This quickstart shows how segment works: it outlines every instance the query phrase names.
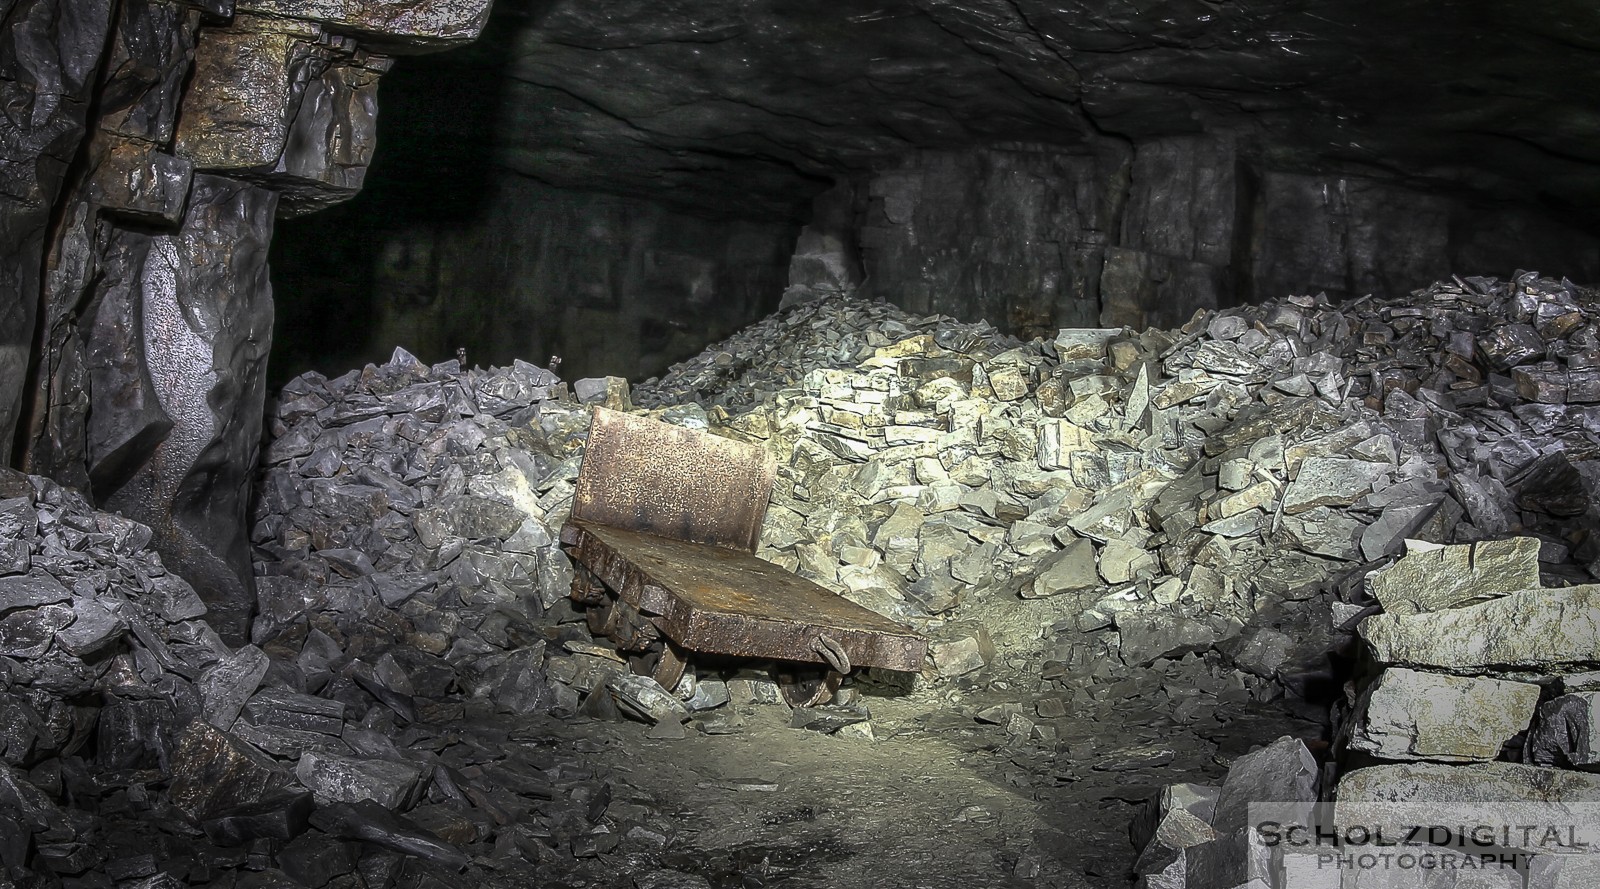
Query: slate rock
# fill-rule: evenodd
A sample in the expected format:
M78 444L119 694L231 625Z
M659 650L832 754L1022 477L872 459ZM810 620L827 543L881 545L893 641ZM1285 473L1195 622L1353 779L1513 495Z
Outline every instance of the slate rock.
M987 629L980 624L966 623L946 628L930 644L930 659L941 676L952 677L969 674L985 668L995 657L996 651Z
M441 866L457 870L465 867L470 860L463 852L371 799L351 802L337 802L319 807L311 817L311 823L318 829L334 837L365 842L406 855L421 858Z
M1240 757L1233 762L1221 787L1209 823L1217 835L1216 839L1191 846L1184 849L1183 868L1189 886L1236 886L1264 875L1266 860L1249 824L1249 809L1252 804L1266 802L1289 804L1291 809L1302 807L1307 816L1317 798L1318 765L1303 741L1285 736L1263 748Z
M509 504L472 496L459 495L442 499L437 506L419 510L413 519L419 539L423 545L431 549L438 549L448 537L458 537L470 540L489 538L504 539L514 535L526 517L522 511Z
M685 705L690 711L699 712L714 709L730 702L731 696L726 683L719 680L700 679L694 683L694 691L685 701Z
M244 717L255 726L278 726L303 731L337 736L343 731L346 706L342 702L294 692L279 688L266 688L253 695L243 708Z
M171 805L197 822L260 806L290 807L305 792L294 785L294 777L278 767L271 759L234 736L203 721L197 720L188 725L180 736L172 756L173 779L169 792Z
M109 695L100 711L97 726L97 765L108 770L153 768L171 760L176 734L177 717L172 702L159 698L129 700Z
M1220 638L1216 630L1204 622L1174 615L1157 615L1127 614L1117 616L1115 622L1120 635L1119 651L1124 663L1133 666L1144 666L1165 658L1180 658L1189 654L1203 652L1212 647Z
M261 649L248 644L229 657L224 657L202 674L197 685L206 719L213 725L224 730L231 728L247 701L257 690L270 665L267 655Z
M1041 560L1036 576L1031 585L1023 589L1023 597L1028 598L1042 598L1091 590L1102 584L1097 564L1095 547L1089 540L1074 540L1065 547Z
M27 496L0 498L0 540L27 542L31 545L38 532L38 516L30 488ZM18 476L24 479L22 485L26 485L25 477Z
M75 599L72 606L75 618L71 624L56 633L55 642L62 650L80 660L94 660L129 633L128 624L113 610L93 599Z
M235 723L231 731L242 740L264 751L282 759L297 760L307 751L347 755L354 752L348 743L340 736L276 725L257 725L241 720Z
M12 610L0 618L0 656L6 656L27 659L41 658L51 647L58 632L70 625L76 617L70 605L60 604L50 604L29 608Z
M1170 808L1160 813L1147 840L1135 844L1142 850L1134 866L1135 871L1146 876L1163 873L1173 862L1182 862L1182 855L1174 854L1217 839L1216 831L1202 818L1183 808ZM1147 885L1161 885L1155 881L1147 879ZM1182 875L1181 868L1175 875Z
M276 856L280 868L286 876L308 889L322 889L336 878L354 872L356 862L356 851L349 842L331 836L320 831L308 831L291 840L278 851Z
M1566 694L1539 705L1537 719L1527 737L1525 747L1525 760L1532 764L1590 771L1600 771L1600 690Z
M0 575L25 574L32 566L32 548L31 541L16 540L12 541L0 540Z
M1393 565L1368 575L1368 584L1385 611L1392 614L1410 614L1422 611L1437 611L1540 586L1539 540L1530 536L1449 546L1409 542L1407 554Z
M494 685L490 694L498 709L504 712L520 715L547 712L557 703L554 690L546 680L543 668L545 645L541 643L512 652L499 669L501 678Z
M1169 814L1181 811L1208 828L1219 792L1218 787L1189 783L1164 785L1143 804L1140 815L1130 824L1130 837L1136 848L1142 849L1159 838L1166 818ZM1181 834L1171 835L1172 840L1192 837L1186 821L1174 826L1182 830ZM1196 843L1188 843L1178 848L1185 848ZM1214 838L1214 833L1204 839Z
M850 706L839 706L835 705L808 707L797 707L791 712L790 727L805 729L827 734L853 724L865 722L871 717L865 706L857 704Z
M1307 457L1301 464L1297 475L1283 494L1283 511L1287 514L1298 514L1319 506L1339 507L1351 505L1371 491L1374 483L1388 474L1392 468L1384 464L1343 458L1323 457Z
M1285 736L1262 748L1237 758L1229 766L1228 773L1220 788L1209 823L1220 834L1227 834L1247 825L1249 804L1258 802L1313 803L1318 799L1318 765L1304 742L1296 738Z
M612 694L619 709L627 715L653 725L665 721L686 722L690 715L688 708L674 696L649 677L630 674L617 674L607 681L606 687Z
M241 846L260 840L282 841L291 839L304 831L314 806L311 794L301 791L280 799L269 799L231 809L226 813L202 820L200 825L208 840L217 846Z
M207 611L204 603L191 585L175 574L166 574L151 580L151 589L149 593L149 600L163 619L171 623L175 623L202 617Z
M72 598L71 592L52 576L42 571L37 571L26 575L0 577L0 616L15 609L66 602Z
M1350 748L1387 760L1427 760L1451 762L1485 761L1497 758L1507 742L1528 728L1540 695L1539 685L1478 677L1461 677L1397 668L1385 669L1357 705L1358 721L1349 743Z
M1583 773L1508 762L1492 762L1457 765L1418 762L1378 765L1352 770L1341 777L1338 786L1338 799L1350 802L1443 803L1544 802L1591 803L1600 798L1600 777Z
M1600 585L1586 585L1567 588L1525 590L1475 605L1413 615L1377 614L1364 619L1357 629L1379 663L1460 672L1501 672L1520 669L1548 672L1600 663Z
M301 783L312 792L320 807L339 802L352 803L369 799L391 810L406 807L416 799L424 769L411 763L371 758L359 758L309 751L300 756L295 772Z
M1600 775L1507 762L1453 764L1416 762L1370 766L1349 771L1339 778L1334 816L1339 823L1362 823L1392 836L1424 818L1429 825L1462 823L1508 825L1542 825L1550 822L1555 811L1581 835L1600 829L1600 817L1595 817L1593 805L1600 797ZM1508 848L1516 849L1521 844L1520 835L1513 831Z

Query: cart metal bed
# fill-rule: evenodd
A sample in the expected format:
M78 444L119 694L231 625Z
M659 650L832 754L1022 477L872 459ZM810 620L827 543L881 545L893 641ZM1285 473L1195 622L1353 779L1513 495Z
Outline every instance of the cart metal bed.
M754 555L774 478L773 460L760 447L596 406L569 519L560 537L577 568L571 598L585 608L591 632L613 640L638 673L648 673L670 691L682 677L688 659L695 656L742 657L774 662L786 696L795 706L826 702L844 675L863 666L910 672L921 670L927 641L912 630Z

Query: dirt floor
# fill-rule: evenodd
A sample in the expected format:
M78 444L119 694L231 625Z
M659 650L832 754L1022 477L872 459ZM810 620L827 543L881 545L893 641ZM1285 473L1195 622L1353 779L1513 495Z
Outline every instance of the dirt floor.
M1004 688L926 690L902 697L868 697L875 738L823 734L789 727L789 711L783 704L730 705L734 733L660 740L641 723L543 720L518 732L558 751L575 751L613 786L610 819L640 818L646 829L624 838L623 851L647 833L661 836L666 849L646 871L630 875L640 888L704 886L692 874L720 889L767 887L1067 887L1071 889L1121 889L1130 885L1133 855L1127 828L1139 802L1167 782L1218 782L1230 758L1286 733L1314 740L1321 729L1278 706L1240 703L1187 727L1166 717L1165 675L1151 669L1122 684L1117 695L1081 705L1053 744L1019 738L971 714L1019 696ZM564 874L566 885L615 885L616 873Z

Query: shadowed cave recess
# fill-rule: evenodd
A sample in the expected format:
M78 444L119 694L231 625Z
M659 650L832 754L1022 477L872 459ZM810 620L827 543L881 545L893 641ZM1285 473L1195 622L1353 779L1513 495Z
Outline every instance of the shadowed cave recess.
M873 4L488 0L0 0L0 302L0 889L469 889L473 887L1057 887L1099 889L1590 889L1600 884L1600 294L1600 10L1584 2L1247 0L889 0ZM1283 826L1322 818L1344 833L1451 824L1384 859L1371 844L1278 843ZM683 604L732 577L722 600L773 618L738 624ZM653 512L704 497L695 521L653 523Z

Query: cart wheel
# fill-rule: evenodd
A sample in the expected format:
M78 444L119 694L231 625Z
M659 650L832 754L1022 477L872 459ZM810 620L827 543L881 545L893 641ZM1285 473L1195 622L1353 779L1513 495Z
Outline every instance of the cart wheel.
M608 635L616 644L620 652L627 654L646 654L661 645L661 637L658 629L650 619L633 606L619 600L613 606L617 616Z
M628 659L631 672L637 675L648 675L666 690L670 692L679 684L686 670L687 662L681 649L664 639L660 639L643 652L630 655Z
M674 690L683 678L687 664L683 651L669 641L662 639L662 647L651 675L660 686L670 692Z
M781 667L773 669L772 673L786 702L792 707L810 707L825 704L832 700L844 679L843 675L833 670L804 667Z

